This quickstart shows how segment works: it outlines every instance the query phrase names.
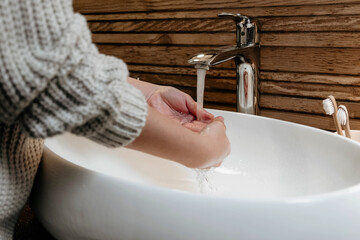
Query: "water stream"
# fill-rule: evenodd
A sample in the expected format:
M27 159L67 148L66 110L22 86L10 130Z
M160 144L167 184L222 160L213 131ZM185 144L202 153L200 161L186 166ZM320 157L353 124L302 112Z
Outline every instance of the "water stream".
M211 181L211 176L214 172L214 168L209 168L211 169L197 169L195 170L197 175L196 180L197 187L199 192L203 193L216 191L215 187L214 186ZM197 70L197 112L198 110L203 108L204 86L205 88L205 78L207 69L203 68L196 68Z
M206 72L207 70L203 68L197 68L197 110L202 109L203 107L203 100L204 92L205 80Z

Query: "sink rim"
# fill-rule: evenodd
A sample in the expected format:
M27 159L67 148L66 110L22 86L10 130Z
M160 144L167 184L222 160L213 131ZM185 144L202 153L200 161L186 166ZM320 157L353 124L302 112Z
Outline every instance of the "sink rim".
M150 189L154 189L171 192L178 194L190 196L201 197L224 200L233 200L243 202L272 203L283 203L287 204L292 203L306 203L324 201L329 199L333 199L350 195L353 193L360 191L360 180L357 184L348 186L347 187L332 191L315 194L291 197L245 197L227 196L207 194L196 192L191 192L183 190L170 188L154 185L149 183L133 181L133 180L116 177L94 169L83 166L67 159L59 155L50 149L47 144L50 141L54 141L54 138L45 139L44 146L45 144L44 152L48 151L55 155L64 162L83 171L88 171L93 174L99 174L104 177L110 177L115 179L122 184L133 184L138 187L144 187ZM244 114L235 112L211 109L206 109L211 112L216 113L224 112L227 114L239 114L249 118L260 118L266 121L275 122L278 124L284 124L288 126L305 128L318 133L327 135L333 138L338 138L346 142L357 147L360 147L360 143L355 141L324 130L291 122L261 116Z

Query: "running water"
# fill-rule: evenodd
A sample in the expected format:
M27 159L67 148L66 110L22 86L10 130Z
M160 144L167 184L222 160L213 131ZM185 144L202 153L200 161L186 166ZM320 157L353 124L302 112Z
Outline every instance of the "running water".
M207 69L198 67L200 68L197 68L197 112L198 110L203 108L203 98L204 94L205 78Z
M198 191L201 193L216 192L217 190L212 181L212 179L211 177L214 173L215 168L210 168L208 169L195 169L197 175L196 179Z
M195 170L197 175L196 179L197 185L199 192L203 193L206 192L213 192L217 190L215 188L211 181L211 176L215 169L211 168L209 169L197 169ZM197 112L198 110L203 108L203 98L204 94L205 78L207 69L200 66L196 67L197 71Z

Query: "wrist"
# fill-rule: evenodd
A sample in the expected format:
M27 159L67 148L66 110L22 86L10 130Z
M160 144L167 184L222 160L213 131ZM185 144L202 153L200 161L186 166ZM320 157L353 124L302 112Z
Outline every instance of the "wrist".
M159 89L160 86L159 86L155 84L150 83L142 81L141 80L129 77L128 78L128 82L132 85L139 89L143 94L146 100L148 100L157 89Z

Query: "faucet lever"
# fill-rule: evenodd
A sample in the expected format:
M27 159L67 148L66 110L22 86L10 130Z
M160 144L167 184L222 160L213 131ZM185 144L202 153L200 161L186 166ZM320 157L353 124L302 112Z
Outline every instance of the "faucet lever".
M222 13L218 14L218 17L223 18L228 18L232 19L237 23L245 21L246 22L250 22L250 19L246 16L242 15L238 13L237 14L227 13Z
M228 18L234 20L234 21L236 25L236 35L237 47L250 46L254 45L258 42L256 32L257 34L257 27L255 23L251 21L249 17L240 14L224 13L220 13L217 17L224 18Z

